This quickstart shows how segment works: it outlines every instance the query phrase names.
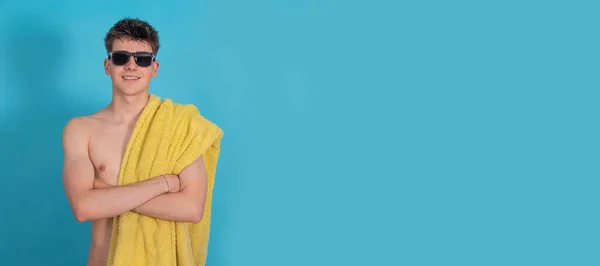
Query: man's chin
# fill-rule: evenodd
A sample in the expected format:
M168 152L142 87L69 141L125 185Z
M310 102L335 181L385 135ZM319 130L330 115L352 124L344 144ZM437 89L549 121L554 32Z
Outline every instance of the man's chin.
M116 87L115 90L115 92L126 96L133 96L147 93L147 89L143 88L124 87Z

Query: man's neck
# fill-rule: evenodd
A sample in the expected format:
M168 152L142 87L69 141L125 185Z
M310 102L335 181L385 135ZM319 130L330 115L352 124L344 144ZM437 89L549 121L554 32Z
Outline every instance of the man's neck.
M109 105L108 108L110 111L112 117L116 123L123 124L129 124L137 119L146 105L148 101L148 94L146 93L136 95L131 95L113 94L112 101Z

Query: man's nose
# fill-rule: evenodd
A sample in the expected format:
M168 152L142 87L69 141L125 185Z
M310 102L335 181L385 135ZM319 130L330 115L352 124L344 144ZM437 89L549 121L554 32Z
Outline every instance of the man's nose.
M126 69L133 69L137 68L137 64L136 63L133 55L132 55L125 66Z

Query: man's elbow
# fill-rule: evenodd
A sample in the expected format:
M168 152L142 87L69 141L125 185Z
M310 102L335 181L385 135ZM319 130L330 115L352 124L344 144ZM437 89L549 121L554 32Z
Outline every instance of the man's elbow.
M75 204L75 206L73 206L73 212L75 219L79 222L83 222L90 221L91 219L91 215L88 209L83 206L83 204Z
M198 223L202 221L204 213L204 204L200 204L197 202L193 202L193 203L189 205L187 220L189 220L186 222L194 223Z
M200 199L199 197L193 196L189 196L187 199L188 204L187 205L187 219L189 223L200 223L204 217L204 211L206 202L204 198Z
M204 212L202 208L195 207L194 210L190 212L189 222L194 223L198 223L202 221L203 216Z
M75 218L78 222L84 222L91 221L101 218L97 216L99 215L99 210L90 204L90 202L82 198L73 202L72 206L72 210Z
M76 213L75 215L75 219L79 222L86 222L92 220L90 219L86 216L79 214Z

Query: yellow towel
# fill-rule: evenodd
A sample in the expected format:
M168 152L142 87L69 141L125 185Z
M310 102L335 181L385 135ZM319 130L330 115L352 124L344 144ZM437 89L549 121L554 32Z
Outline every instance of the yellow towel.
M205 265L208 248L211 203L217 162L220 149L220 141L223 134L222 130L201 115L195 106L187 104L177 104L168 99L161 100L157 95L150 94L149 99L136 124L126 149L120 171L118 185L125 185L139 182L163 174L178 174L202 154L208 176L207 196L203 220L198 224L162 220L132 212L128 212L114 218L113 228L108 261L109 266L144 266Z

